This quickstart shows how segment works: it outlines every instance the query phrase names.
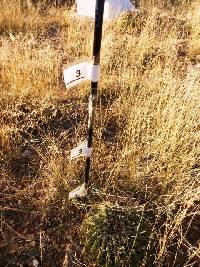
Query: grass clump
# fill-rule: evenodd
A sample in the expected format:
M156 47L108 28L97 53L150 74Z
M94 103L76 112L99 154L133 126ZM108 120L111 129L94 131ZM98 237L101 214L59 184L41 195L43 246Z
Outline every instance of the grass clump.
M151 224L147 215L143 209L135 208L134 209L122 207L118 205L113 205L109 203L103 203L94 209L84 221L82 230L84 238L84 247L85 253L91 261L95 262L99 267L124 266L141 266L142 262L146 263L145 257L149 252L149 246L152 241L151 231L152 229ZM150 256L148 259L148 264L150 264Z

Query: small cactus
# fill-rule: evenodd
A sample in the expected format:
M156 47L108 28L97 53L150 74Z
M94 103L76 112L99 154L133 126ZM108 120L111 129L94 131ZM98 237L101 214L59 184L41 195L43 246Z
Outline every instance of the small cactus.
M115 267L122 266L126 267L131 266L135 267L140 266L147 252L147 247L149 243L151 232L151 225L145 217L144 215L144 211L135 209L125 208L107 203L99 205L85 220L82 229L83 235L84 251L86 256L90 261L95 263L99 267Z

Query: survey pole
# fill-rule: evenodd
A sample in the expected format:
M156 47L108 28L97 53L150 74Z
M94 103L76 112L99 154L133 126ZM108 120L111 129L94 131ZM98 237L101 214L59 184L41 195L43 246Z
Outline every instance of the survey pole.
M94 72L97 72L99 68L100 64L100 56L101 46L102 36L103 20L104 8L105 0L96 0L95 19L94 33L93 52L92 58L93 62L93 68ZM87 145L90 150L92 147L93 138L94 126L95 114L97 101L98 81L94 82L95 81L91 81L91 90L89 100L89 111L88 128L88 132ZM90 174L91 158L89 155L86 159L85 175L84 182L87 188L89 186L90 182Z

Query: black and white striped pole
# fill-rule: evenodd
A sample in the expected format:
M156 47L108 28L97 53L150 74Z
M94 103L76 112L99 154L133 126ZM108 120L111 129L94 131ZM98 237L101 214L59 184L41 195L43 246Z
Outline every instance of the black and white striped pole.
M91 154L92 147L94 126L95 114L97 99L97 91L99 78L100 68L100 55L102 36L103 18L104 12L104 8L105 0L96 0L95 17L94 37L93 46L92 63L83 62L71 67L64 69L64 77L65 83L68 88L72 87L80 83L85 80L91 80L91 90L89 98L89 104L88 108L89 110L88 129L88 133L87 142L83 143L76 148L71 151L71 159L74 159L80 156L85 156L86 158L85 175L83 184L75 189L69 193L69 199L71 199L79 197L83 197L87 195L88 188L90 181Z
M69 193L69 200L78 197L83 197L87 195L88 189L90 182L91 153L93 137L95 114L97 99L97 92L99 79L100 67L100 56L102 36L103 19L113 19L125 12L133 10L133 7L129 0L112 1L110 0L91 0L89 5L88 0L77 0L77 13L81 16L85 16L94 17L94 7L95 9L95 22L94 37L93 48L92 63L82 62L73 66L64 69L64 80L67 88L70 88L86 80L91 81L91 91L89 99L89 109L88 132L88 136L87 141L81 144L76 148L71 151L71 159L79 158L77 157L82 156L86 157L86 161L84 181L82 185L78 187ZM92 7L89 6L92 4Z
M98 79L98 75L100 67L100 55L102 36L103 16L104 12L104 8L105 0L97 0L96 2L95 19L94 39L93 46L93 70L95 78L91 83L91 89L89 101L89 110L88 131L88 136L87 145L90 150L92 146L93 136L94 125L95 113L97 98ZM86 186L87 188L88 186L90 181L89 180L90 171L91 159L90 157L86 157L85 179L84 182Z

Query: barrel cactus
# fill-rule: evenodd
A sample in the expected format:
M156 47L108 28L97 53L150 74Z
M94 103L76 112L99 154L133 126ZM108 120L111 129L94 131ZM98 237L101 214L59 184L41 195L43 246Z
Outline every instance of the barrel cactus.
M88 217L85 220L82 227L84 251L85 255L90 262L95 263L99 267L125 267L132 266L136 267L141 265L147 255L148 247L150 239L152 227L144 214L144 210L125 208L107 203L100 205L92 211Z

